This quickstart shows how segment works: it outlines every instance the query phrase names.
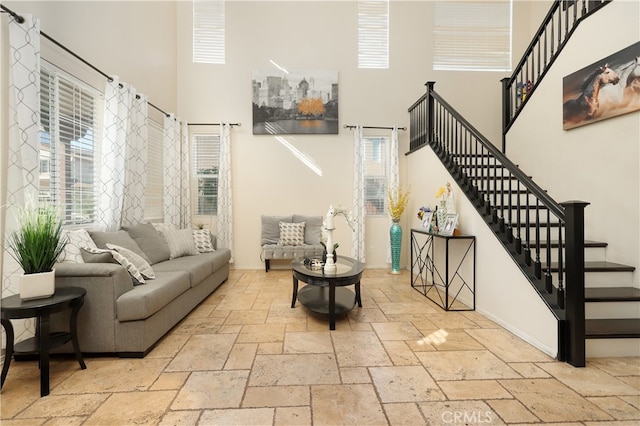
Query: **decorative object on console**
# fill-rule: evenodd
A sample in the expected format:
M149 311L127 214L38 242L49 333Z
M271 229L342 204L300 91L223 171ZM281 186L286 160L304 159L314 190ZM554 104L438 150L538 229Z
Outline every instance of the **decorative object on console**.
M324 225L324 229L326 233L325 241L320 242L324 248L323 256L324 266L324 271L328 273L334 273L336 270L335 261L337 260L335 252L335 249L339 247L338 243L333 244L333 237L332 233L335 228L334 219L337 216L343 216L352 230L355 231L353 220L351 213L342 207L330 205L330 207L327 213Z
M441 235L450 236L454 235L455 228L457 222L458 214L454 213L448 213L446 217L444 222L444 226L442 228L439 233Z
M455 199L453 191L451 187L451 183L447 182L446 186L440 187L437 192L435 197L439 199L439 206L436 210L437 232L441 232L445 228L445 224L447 216L450 212L452 214L456 213L455 204Z
M52 205L39 206L33 201L28 201L24 208L18 208L16 216L18 228L9 234L7 241L9 253L23 269L24 274L19 277L20 295L21 299L33 299L51 297L55 291L55 277L54 266L65 247L68 241L67 237L62 235L62 223L57 209Z
M401 216L405 209L408 201L410 190L403 191L402 186L399 186L396 191L388 190L388 209L392 220L392 224L390 228L390 241L392 265L391 274L400 274L400 259L402 239L402 229L399 223Z

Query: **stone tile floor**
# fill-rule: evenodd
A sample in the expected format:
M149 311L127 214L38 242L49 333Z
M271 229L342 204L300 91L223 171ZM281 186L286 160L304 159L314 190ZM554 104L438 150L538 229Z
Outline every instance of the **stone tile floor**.
M365 270L362 283L363 308L356 308L338 320L336 330L329 332L327 318L310 313L299 304L291 310L291 273L285 270L260 271L232 270L230 278L178 325L143 359L123 359L104 357L86 358L87 370L81 370L73 358L55 358L51 365L51 395L39 398L39 371L36 362L13 362L0 397L1 425L338 425L422 425L489 424L640 425L640 358L588 359L587 367L578 369L556 361L476 312L445 312L409 286L409 274L393 275L383 270Z

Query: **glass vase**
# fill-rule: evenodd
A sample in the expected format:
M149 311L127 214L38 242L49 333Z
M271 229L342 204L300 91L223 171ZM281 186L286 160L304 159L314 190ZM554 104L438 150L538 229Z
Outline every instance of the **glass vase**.
M390 239L391 255L392 265L391 274L400 274L400 258L402 238L402 229L399 223L399 218L398 220L394 219L392 224L390 228Z
M440 205L437 210L437 221L438 233L439 233L443 230L444 230L447 214L447 212L446 201L442 200L441 202L440 200Z

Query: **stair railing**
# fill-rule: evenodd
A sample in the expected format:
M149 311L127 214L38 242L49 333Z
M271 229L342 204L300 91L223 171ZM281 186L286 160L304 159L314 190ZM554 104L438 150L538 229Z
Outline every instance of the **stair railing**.
M559 203L554 200L516 165L482 135L434 90L434 82L427 82L427 93L410 107L410 153L427 145L431 147L516 262L558 320L558 359L576 366L585 366L584 313L584 208L588 203L576 201ZM552 228L558 242L552 244ZM540 258L544 247L545 259Z
M582 20L613 0L556 0L553 4L513 72L511 77L502 79L502 92L503 116L502 121L503 129L502 152L506 152L506 134L546 73L559 54L574 31Z

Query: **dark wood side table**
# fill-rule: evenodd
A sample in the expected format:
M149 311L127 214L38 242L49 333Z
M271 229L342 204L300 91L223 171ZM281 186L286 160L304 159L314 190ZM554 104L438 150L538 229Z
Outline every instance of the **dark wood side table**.
M18 294L4 298L0 301L1 323L5 330L7 338L5 358L2 370L0 388L4 384L9 368L11 360L14 354L39 353L39 359L41 396L49 395L49 357L50 349L72 341L76 357L82 369L87 369L79 347L77 335L77 317L79 310L83 304L86 290L82 288L72 287L56 288L54 295L48 298L29 300L22 300ZM37 317L36 336L17 343L14 348L14 332L10 320L17 319L32 318ZM49 325L50 315L59 312L71 309L69 332L50 332Z

